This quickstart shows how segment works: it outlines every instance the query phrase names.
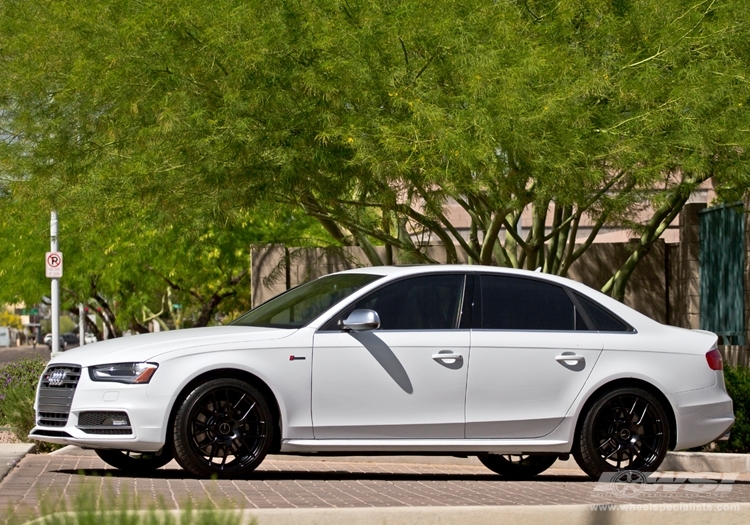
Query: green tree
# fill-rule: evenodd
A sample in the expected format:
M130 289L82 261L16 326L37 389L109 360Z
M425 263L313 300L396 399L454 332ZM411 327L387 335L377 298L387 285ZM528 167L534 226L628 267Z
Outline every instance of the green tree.
M471 262L533 268L563 275L604 225L629 225L641 235L630 258L603 289L621 299L631 272L678 213L695 187L712 176L723 195L742 193L747 186L748 25L749 6L741 0L712 0L693 4L682 0L447 2L313 0L307 3L223 0L215 2L37 1L9 1L0 6L4 74L0 78L1 163L10 180L7 184L16 202L78 211L82 217L94 206L97 228L117 229L117 218L148 214L140 222L161 229L187 215L200 224L193 231L199 236L255 207L278 203L300 208L341 245L361 245L374 264L401 261L433 262L424 248L437 239L447 246L449 263L458 259L454 243L466 252ZM448 202L457 202L471 217L471 234L465 239L444 216ZM532 207L533 223L524 239L515 230L523 209ZM634 224L630 217L646 205L654 207L653 219L646 225ZM576 245L577 232L585 217L595 225L587 241ZM121 237L146 231L126 223ZM386 245L385 261L372 247ZM163 268L152 276L165 282Z

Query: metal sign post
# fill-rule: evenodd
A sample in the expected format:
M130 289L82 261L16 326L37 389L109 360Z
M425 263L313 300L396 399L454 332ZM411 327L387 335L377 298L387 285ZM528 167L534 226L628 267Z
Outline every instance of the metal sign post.
M60 353L59 342L60 334L59 313L59 278L62 277L62 255L58 251L58 223L56 210L52 210L51 214L50 231L50 251L46 257L46 262L47 276L51 278L51 320L52 338L51 342L52 358Z

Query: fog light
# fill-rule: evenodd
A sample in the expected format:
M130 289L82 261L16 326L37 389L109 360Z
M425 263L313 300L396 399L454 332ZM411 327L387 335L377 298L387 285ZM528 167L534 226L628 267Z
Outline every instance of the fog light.
M103 426L129 426L129 421L126 415L117 416L105 418L102 423Z

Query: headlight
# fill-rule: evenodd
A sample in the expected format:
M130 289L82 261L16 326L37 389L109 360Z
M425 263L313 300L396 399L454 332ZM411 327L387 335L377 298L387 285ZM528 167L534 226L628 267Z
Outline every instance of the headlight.
M114 364L109 364L93 366L89 367L89 374L92 381L102 381L117 382L131 384L139 384L148 383L158 367L156 363L116 363Z

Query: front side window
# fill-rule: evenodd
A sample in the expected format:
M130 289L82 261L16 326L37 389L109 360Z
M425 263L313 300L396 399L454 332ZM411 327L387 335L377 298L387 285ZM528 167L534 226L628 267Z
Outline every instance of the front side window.
M559 331L588 330L586 324L566 292L562 287L539 280L500 275L481 275L482 327L486 329L507 330L542 330Z
M356 309L369 309L377 312L381 322L380 330L426 330L457 329L459 322L465 277L461 274L435 274L404 279L384 286L359 300L333 319L325 326L324 330L339 330L340 322Z
M270 300L245 314L230 324L234 325L279 328L301 328L347 297L383 276L353 273L352 274L339 274L322 277L294 288Z

